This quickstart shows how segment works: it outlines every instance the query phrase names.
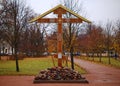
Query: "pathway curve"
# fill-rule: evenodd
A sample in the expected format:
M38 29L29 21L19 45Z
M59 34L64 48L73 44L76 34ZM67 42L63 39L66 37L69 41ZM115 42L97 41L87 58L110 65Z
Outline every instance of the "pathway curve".
M120 69L115 68L106 66L101 64L94 63L92 62L79 59L75 58L74 61L79 65L87 70L88 74L85 75L86 79L92 84L94 83L95 84L103 84L107 85L107 84L111 86L118 86L116 85L120 86Z

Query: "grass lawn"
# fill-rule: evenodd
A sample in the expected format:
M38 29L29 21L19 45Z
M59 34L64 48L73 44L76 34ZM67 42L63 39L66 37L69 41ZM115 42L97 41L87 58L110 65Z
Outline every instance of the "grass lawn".
M12 60L6 61L1 61L0 59L0 75L35 75L39 73L39 71L50 67L54 67L53 62L51 57L47 57L43 58L26 58L23 60L19 60L19 64L20 72L16 72L16 71L15 67L16 68L15 63L16 62ZM79 71L82 75L83 74L87 72L82 68L81 68L77 65L75 65L75 70ZM55 63L55 66L57 66L57 60L54 59ZM70 68L70 61L68 65L69 65Z
M120 68L120 60L114 59L115 58L110 58L111 64L108 63L108 58L106 57L102 57L101 59L101 63L99 57L93 57L95 58L91 57L83 57L79 56L81 57L77 57L85 60L93 61L92 62L100 63L105 65L112 66L118 68Z

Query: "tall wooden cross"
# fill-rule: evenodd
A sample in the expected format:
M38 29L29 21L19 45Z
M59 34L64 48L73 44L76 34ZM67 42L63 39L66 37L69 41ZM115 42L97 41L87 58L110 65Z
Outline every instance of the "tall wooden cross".
M75 13L69 9L61 5L59 5L55 7L39 16L31 20L30 22L35 22L35 21L39 23L57 23L58 25L57 40L57 50L58 62L58 66L61 67L62 67L62 32L63 34L62 27L62 23L82 23L82 21L84 21L90 23L92 23L90 21ZM58 18L42 18L44 17L50 13L52 12L53 12L53 13L58 15ZM62 18L62 14L66 14L67 12L75 16L76 17L78 18Z

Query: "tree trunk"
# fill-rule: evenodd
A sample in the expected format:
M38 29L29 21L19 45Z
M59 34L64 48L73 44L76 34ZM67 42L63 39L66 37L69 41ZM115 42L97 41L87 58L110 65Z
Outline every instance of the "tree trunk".
M92 56L91 56L93 59L92 59L94 62L94 50L92 52Z
M108 63L111 64L110 55L109 43L109 35L108 37L107 44L108 56Z
M73 56L74 58L73 53L74 50L72 46L70 49L70 51L71 63L71 67L74 71L74 59Z
M107 51L108 49L108 56L107 54L108 58L108 64L111 64L110 55L109 43L108 41Z
M17 44L15 44L15 55L14 56L16 60L16 71L19 72L19 68L18 59L17 50L18 52Z
M12 57L14 54L14 50L13 46L11 46L12 48Z
M14 57L16 60L16 71L19 72L19 68L18 59L17 51L18 53L18 33L19 31L17 27L17 9L15 7L14 12L14 50L15 48L14 53ZM15 5L17 5L17 2L15 2Z
M69 31L70 29L69 33L70 37L69 36L69 41L70 51L71 63L71 67L74 71L74 65L73 52L73 45L71 44L72 42L72 27L71 29L72 24L70 22L69 27Z
M1 45L0 47L0 61L1 59Z
M99 62L100 61L101 63L102 52L100 52Z
M110 55L108 50L108 54L109 64L111 64Z

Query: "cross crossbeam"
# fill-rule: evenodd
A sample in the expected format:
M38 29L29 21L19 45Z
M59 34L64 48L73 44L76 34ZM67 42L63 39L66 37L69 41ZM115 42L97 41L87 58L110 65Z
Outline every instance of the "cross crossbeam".
M59 22L58 18L41 18L43 19L38 19L37 22L42 23L58 23ZM72 18L68 19L70 18L62 18L62 23L81 23L83 21L80 19Z

